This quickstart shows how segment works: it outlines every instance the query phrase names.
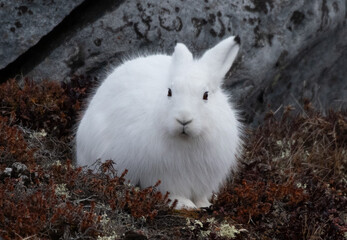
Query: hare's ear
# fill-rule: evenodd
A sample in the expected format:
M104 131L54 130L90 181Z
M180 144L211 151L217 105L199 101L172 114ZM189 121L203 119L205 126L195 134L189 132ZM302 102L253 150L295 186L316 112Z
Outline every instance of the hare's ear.
M192 54L184 44L180 43L178 43L175 47L172 57L172 65L174 68L181 67L186 67L188 63L192 62L193 58L193 56Z
M212 48L206 51L199 61L201 62L203 66L211 72L216 80L220 81L224 79L225 75L231 67L236 57L239 50L239 45L240 41L239 37L229 37L218 44Z

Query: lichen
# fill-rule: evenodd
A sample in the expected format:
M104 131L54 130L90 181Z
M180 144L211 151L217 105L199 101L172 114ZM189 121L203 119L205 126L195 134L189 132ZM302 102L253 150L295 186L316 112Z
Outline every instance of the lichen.
M71 197L70 196L69 191L65 183L61 183L63 184L57 184L55 187L55 194L58 196L65 196L67 198Z
M236 238L236 235L241 233L242 231L246 231L245 229L241 229L241 230L238 229L234 226L227 223L223 223L220 228L219 236L229 238Z

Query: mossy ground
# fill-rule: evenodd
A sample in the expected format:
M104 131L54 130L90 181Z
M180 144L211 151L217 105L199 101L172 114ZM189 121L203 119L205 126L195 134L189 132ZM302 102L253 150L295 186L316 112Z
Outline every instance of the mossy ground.
M13 79L0 86L0 236L5 239L231 239L347 239L347 112L330 112L326 117L314 111L308 101L303 105L304 111L301 115L294 115L289 105L279 117L269 113L262 126L248 130L244 153L240 160L240 167L233 177L212 199L213 204L210 208L192 211L184 210L174 210L168 196L155 191L156 186L145 189L139 189L129 185L124 178L126 173L116 173L110 161L104 164L96 163L94 173L86 169L73 167L72 159L72 149L73 129L81 109L81 105L94 81L86 78L76 77L69 85L46 81L36 84L27 80L19 86Z

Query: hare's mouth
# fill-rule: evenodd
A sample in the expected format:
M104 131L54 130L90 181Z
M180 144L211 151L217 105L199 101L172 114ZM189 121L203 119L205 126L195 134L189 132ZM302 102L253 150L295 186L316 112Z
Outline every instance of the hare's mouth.
M186 131L185 127L183 127L182 130L181 135L184 136L189 136L187 132Z
M184 132L181 132L181 135L184 136L189 136L186 132L182 131Z

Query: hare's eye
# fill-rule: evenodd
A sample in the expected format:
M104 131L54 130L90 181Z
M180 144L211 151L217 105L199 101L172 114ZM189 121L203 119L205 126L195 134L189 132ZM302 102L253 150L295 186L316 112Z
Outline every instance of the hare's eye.
M208 92L206 91L203 96L203 100L208 100Z
M168 89L168 93L167 96L171 97L172 95L172 91L169 87Z

